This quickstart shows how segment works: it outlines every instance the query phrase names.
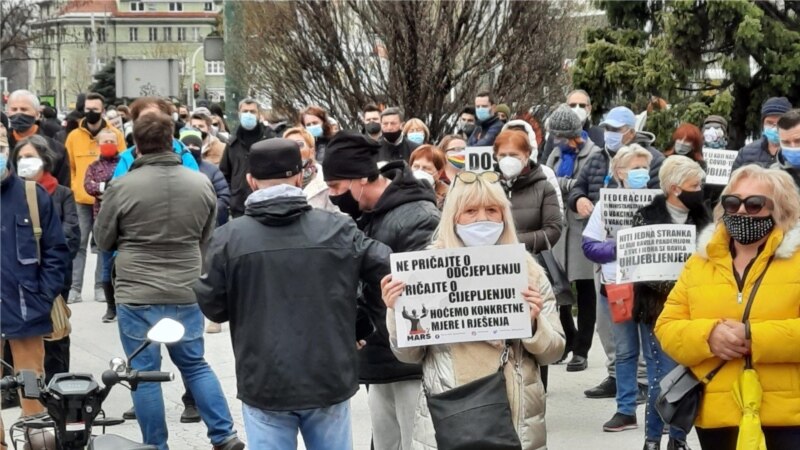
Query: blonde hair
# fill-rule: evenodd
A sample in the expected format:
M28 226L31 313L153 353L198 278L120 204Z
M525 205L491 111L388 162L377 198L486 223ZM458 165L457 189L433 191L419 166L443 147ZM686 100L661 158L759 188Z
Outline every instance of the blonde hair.
M315 161L315 138L303 127L294 127L288 129L284 132L282 137L285 139L289 136L297 134L304 140L306 144L311 150L311 159Z
M652 155L648 150L637 144L630 144L619 149L610 164L611 175L619 182L621 181L622 177L617 176L618 172L626 168L630 164L632 160L639 157L646 158L648 165L652 163Z
M403 129L403 134L407 136L409 132L414 129L420 129L424 132L425 138L426 143L430 137L430 133L428 128L420 119L416 118L412 118L405 122Z
M795 227L800 219L800 194L791 176L783 170L773 169L766 169L756 165L746 165L733 172L728 184L723 190L722 195L729 195L739 183L748 180L759 182L766 186L769 191L763 194L771 200L773 204L772 216L778 228L786 231ZM724 210L721 203L715 207L714 216L716 222L720 221L724 213Z
M663 163L659 171L660 188L666 195L670 195L668 189L674 186L679 186L689 180L698 179L701 181L705 178L705 173L700 165L689 157L678 155L674 155L667 158Z
M100 142L101 138L101 136L106 135L113 137L115 142L119 144L116 133L113 132L112 129L108 128L102 128L97 134L94 139L98 142Z

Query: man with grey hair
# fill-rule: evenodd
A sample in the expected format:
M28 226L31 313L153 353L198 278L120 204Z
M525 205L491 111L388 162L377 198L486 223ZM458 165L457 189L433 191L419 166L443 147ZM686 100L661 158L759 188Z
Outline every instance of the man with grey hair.
M604 148L604 132L601 127L592 125L591 120L592 108L591 99L588 93L582 89L574 89L567 94L566 99L567 104L578 116L582 123L583 130L590 140L600 148ZM553 136L549 134L544 147L544 151L540 153L540 163L545 163L554 149Z
M404 136L402 131L404 124L404 115L401 109L396 107L390 107L383 111L380 117L382 138L381 139L381 149L379 150L378 159L379 163L395 161L399 160L408 161L411 154L418 145L410 141Z
M243 215L245 210L245 201L252 191L247 182L245 177L249 170L248 158L250 147L258 141L275 137L274 130L260 122L260 110L258 102L251 98L244 98L238 105L239 125L228 142L219 164L219 167L231 189L231 200L230 205L231 215L235 218Z
M57 141L45 135L37 123L40 119L40 102L36 95L27 90L20 89L11 93L8 99L6 107L9 128L8 139L10 148L14 148L18 142L27 137L34 135L39 135L45 138L51 151L55 154L52 175L56 177L60 185L70 188L71 175L69 163L64 145Z

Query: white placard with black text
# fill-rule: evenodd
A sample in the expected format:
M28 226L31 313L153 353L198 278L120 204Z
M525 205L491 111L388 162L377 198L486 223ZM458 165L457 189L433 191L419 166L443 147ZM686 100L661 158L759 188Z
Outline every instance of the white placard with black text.
M663 225L652 225L620 230L617 235L616 241L617 249L617 267L616 284L646 281L676 281L686 262L693 252L696 246L696 227L692 225L683 225L665 224Z

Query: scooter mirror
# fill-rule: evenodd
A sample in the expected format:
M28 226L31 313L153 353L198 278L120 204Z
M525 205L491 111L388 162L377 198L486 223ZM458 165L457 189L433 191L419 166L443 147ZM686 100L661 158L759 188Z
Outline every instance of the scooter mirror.
M183 337L185 330L184 326L180 323L170 318L164 318L154 325L149 331L147 335L148 340L158 343L167 344L178 342Z

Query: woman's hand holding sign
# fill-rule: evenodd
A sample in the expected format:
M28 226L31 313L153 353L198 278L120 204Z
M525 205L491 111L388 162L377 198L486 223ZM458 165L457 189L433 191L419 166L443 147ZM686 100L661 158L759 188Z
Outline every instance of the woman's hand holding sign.
M523 299L527 302L530 308L530 313L532 321L537 319L542 310L544 301L539 291L529 286L526 290L522 292Z
M386 276L381 280L382 298L387 308L394 309L397 300L403 292L406 284L400 280L393 280L391 274Z

